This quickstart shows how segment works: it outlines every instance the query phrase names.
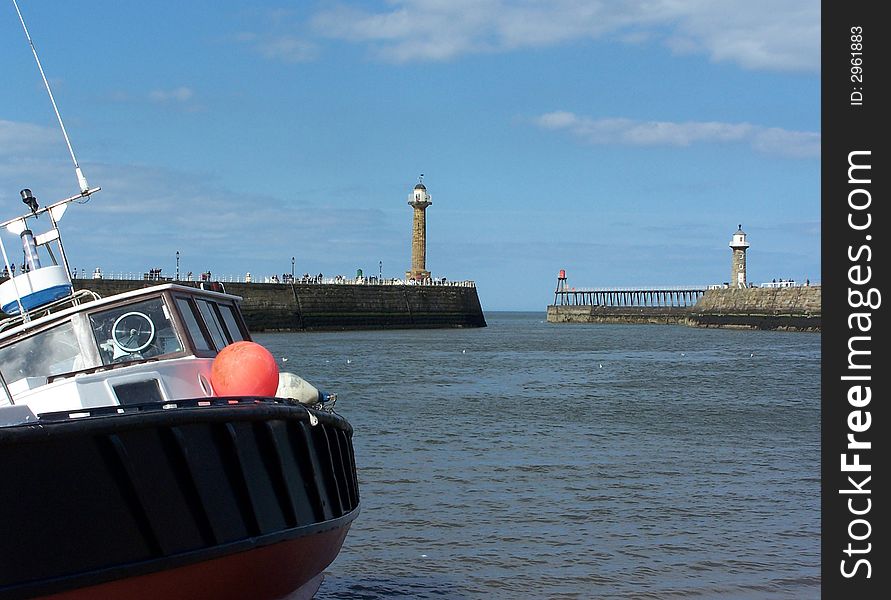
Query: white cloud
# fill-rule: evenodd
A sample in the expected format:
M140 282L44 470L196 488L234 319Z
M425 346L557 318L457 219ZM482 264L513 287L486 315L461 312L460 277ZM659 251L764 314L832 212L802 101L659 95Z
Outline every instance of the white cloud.
M344 5L317 13L312 22L316 33L322 36L370 45L378 59L395 62L446 60L468 54L547 46L581 40L611 37L631 44L653 39L659 40L673 51L705 53L715 62L728 61L749 69L818 71L820 58L820 4L807 0L788 0L779 3L760 0L631 0L621 3L607 0L389 0L386 9L371 11Z
M645 146L672 146L683 147L698 143L747 143L756 151L768 154L798 158L818 157L820 153L820 134L812 132L791 131L779 128L771 128L745 123L644 121L625 118L592 119L564 111L556 111L536 117L534 121L540 128L566 131L589 143L596 144L615 144Z
M27 187L32 189L42 205L59 199L77 191L74 170L59 128L5 120L0 119L0 206L4 207L6 219L15 215L18 199L18 190Z
M779 154L799 158L819 157L821 149L820 134L812 132L800 132L790 131L778 128L765 128L758 130L752 139L752 145L756 150L769 154Z
M764 0L737 0L718 2L707 0L684 0L680 11L681 19L675 33L686 38L693 48L706 52L715 61L733 61L749 69L819 71L820 47L821 15L819 3L802 0L779 2Z
M190 101L194 96L194 91L188 87L183 86L168 90L154 90L149 93L149 97L153 102L164 103L174 102L183 103Z
M286 34L261 35L251 32L243 32L235 37L238 42L250 45L256 52L265 58L290 63L299 63L311 61L318 55L317 45L296 35Z
M0 119L0 157L13 156L23 156L44 150L61 139L60 130L28 123L16 122Z

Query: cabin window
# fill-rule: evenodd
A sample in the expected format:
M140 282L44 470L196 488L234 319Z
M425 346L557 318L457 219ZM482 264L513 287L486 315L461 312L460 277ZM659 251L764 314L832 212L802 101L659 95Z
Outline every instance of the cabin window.
M230 341L233 342L243 340L244 338L241 331L232 305L224 304L219 304L218 307L229 334Z
M97 346L104 365L145 359L183 351L183 345L176 335L167 307L159 297L144 301L90 314L90 322Z
M196 351L211 351L211 345L204 332L199 324L199 318L196 314L195 309L189 299L179 297L176 300L180 313L192 339Z
M217 350L221 350L229 343L226 337L222 326L213 307L211 302L203 299L197 299L197 305L203 317L208 330L213 340Z
M0 349L0 370L8 384L29 377L39 377L44 378L88 367L70 321L63 324L24 339L20 339L15 343Z
M193 343L195 346L195 352L206 352L211 350L210 342L198 322L199 318L191 301L187 298L176 298L176 304L179 308L179 313L182 317Z

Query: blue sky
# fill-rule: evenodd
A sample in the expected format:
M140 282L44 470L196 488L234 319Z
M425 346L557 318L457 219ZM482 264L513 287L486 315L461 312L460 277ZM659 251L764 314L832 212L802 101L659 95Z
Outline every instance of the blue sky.
M552 300L558 270L566 269L571 287L711 284L730 279L730 237L740 223L749 236L748 280L758 282L779 278L820 280L820 4L812 1L601 0L392 0L381 2L73 2L18 0L84 173L102 192L67 213L61 229L74 268L140 272L159 267L172 276L178 249L181 272L260 276L290 272L292 255L297 272L352 275L359 269L396 278L409 269L411 212L406 198L422 172L429 192L427 268L436 276L476 280L484 310L543 310ZM0 5L0 60L5 88L0 94L0 203L7 218L24 213L18 191L28 186L44 205L78 192L74 169L11 1ZM4 232L7 249L19 243Z

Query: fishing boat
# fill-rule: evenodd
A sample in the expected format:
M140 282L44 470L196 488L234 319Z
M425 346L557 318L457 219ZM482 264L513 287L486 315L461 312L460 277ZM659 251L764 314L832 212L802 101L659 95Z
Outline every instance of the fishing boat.
M5 315L0 328L0 598L237 599L309 598L315 594L360 510L351 425L332 409L336 398L292 373L282 372L270 352L252 340L239 308L240 297L172 281L103 298L85 289L75 290L59 223L72 204L83 204L101 189L89 186L72 152L80 193L43 207L30 189L20 191L26 212L0 223L0 248L8 277L0 285L0 307ZM18 238L25 268L15 275L6 244L11 235Z

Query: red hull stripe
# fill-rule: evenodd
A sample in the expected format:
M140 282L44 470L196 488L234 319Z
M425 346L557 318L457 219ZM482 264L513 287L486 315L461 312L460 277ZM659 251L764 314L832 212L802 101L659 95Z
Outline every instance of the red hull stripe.
M321 583L323 570L334 560L342 545L349 528L348 523L342 527L189 565L57 593L42 597L46 600L204 600L273 600L310 598Z

